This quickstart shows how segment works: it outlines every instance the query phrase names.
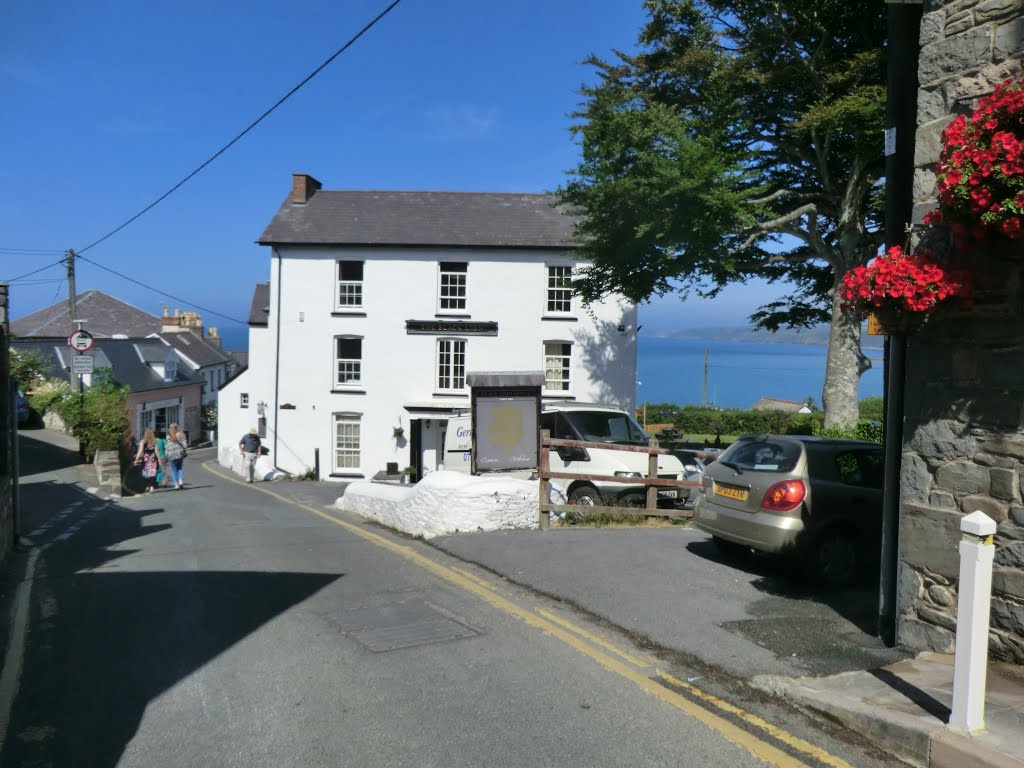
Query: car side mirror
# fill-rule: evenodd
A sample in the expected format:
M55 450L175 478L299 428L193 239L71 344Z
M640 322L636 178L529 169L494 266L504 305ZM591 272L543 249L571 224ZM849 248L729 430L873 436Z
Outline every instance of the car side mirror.
M560 459L567 462L574 461L589 461L589 455L585 448L562 446L557 446L555 449Z

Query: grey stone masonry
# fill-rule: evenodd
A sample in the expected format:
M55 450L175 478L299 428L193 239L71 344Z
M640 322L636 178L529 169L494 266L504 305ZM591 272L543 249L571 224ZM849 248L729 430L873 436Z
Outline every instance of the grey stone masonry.
M990 657L1024 665L1024 312L1024 249L1017 242L970 254L975 291L973 308L935 314L918 334L908 339L899 543L900 551L897 641L914 650L950 651L954 647L959 565L957 553L962 515L979 509L997 521L990 630ZM918 116L913 187L915 225L936 205L935 164L942 148L942 132L956 114L969 114L997 82L1024 77L1024 0L925 0L920 36Z

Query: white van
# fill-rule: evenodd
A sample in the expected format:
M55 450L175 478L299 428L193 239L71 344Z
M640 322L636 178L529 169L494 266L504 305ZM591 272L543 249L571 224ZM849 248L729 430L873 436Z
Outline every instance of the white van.
M566 494L570 503L582 505L643 505L646 495L645 486L630 485L625 478L646 477L648 470L648 454L644 453L586 448L555 448L550 455L550 467L552 471L590 475L620 476L625 479L623 483L595 481L567 481ZM600 405L579 403L543 404L539 428L549 430L552 438L625 445L648 445L650 439L633 417L618 408ZM469 413L449 418L445 440L445 469L470 472L471 429ZM658 455L658 478L684 480L685 472L680 460L671 454ZM688 489L659 489L658 496L659 507L682 507Z

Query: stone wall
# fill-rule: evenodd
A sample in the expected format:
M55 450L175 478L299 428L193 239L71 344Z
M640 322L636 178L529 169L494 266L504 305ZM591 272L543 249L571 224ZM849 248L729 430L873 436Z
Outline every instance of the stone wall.
M15 451L17 436L17 426L12 417L12 401L13 387L10 376L9 361L9 350L8 285L0 283L0 568L4 565L14 542L14 497L16 480L15 473Z
M976 306L956 317L936 315L908 344L901 505L898 642L911 648L951 651L954 645L957 592L959 524L962 515L979 509L998 521L990 643L993 658L1024 664L1024 338L1024 255L1007 249L975 259ZM957 113L967 113L997 82L1024 75L1024 0L958 0L924 3L919 70L918 127L915 156L915 223L936 206L934 167L941 147L941 131Z

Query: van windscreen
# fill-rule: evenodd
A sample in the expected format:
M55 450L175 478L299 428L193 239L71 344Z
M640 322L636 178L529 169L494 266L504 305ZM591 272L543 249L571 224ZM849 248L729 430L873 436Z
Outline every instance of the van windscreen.
M648 445L649 438L640 426L628 414L612 412L592 411L569 411L562 413L572 424L584 441L642 445Z

